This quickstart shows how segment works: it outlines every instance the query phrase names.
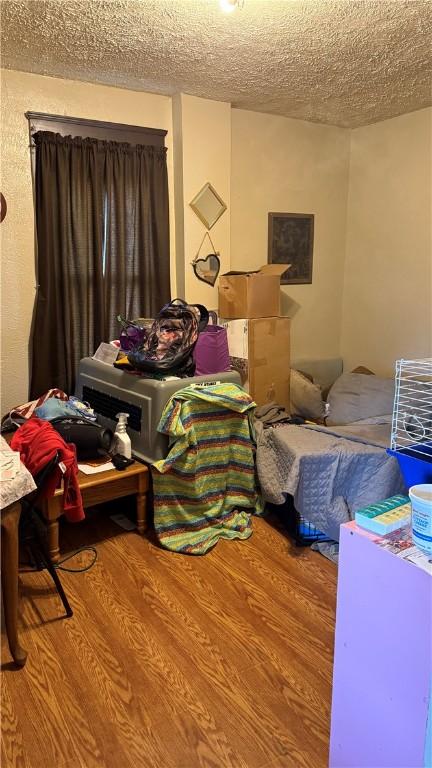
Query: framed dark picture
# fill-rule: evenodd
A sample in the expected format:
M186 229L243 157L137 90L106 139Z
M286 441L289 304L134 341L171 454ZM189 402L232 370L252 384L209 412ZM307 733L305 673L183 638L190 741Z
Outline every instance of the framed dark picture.
M270 212L268 216L268 263L287 264L292 266L281 276L281 284L306 284L312 282L313 245L314 233L314 214L288 213L276 213Z

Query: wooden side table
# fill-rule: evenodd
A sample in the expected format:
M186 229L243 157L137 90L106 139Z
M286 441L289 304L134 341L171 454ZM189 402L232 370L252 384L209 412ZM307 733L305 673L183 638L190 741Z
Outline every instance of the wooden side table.
M149 472L147 467L136 461L123 471L110 470L89 476L79 471L78 478L84 508L97 505L105 502L131 495L136 495L137 532L144 535L147 525L146 515L147 499L147 494L149 487ZM58 562L60 554L59 545L59 530L58 519L63 513L63 487L59 487L53 497L44 500L42 511L48 523L48 540L50 556L54 562Z

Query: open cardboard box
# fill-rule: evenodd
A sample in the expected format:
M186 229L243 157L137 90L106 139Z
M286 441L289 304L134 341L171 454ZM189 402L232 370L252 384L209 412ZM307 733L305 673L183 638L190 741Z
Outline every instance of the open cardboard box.
M231 271L221 276L219 280L219 316L228 319L269 317L277 317L280 313L280 277L291 265L265 264L258 271L242 272Z

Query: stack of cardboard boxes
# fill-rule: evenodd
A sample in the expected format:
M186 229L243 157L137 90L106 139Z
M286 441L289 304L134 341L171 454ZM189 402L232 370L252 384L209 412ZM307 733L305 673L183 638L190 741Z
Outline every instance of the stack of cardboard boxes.
M287 270L287 265L267 264L257 271L248 273L230 272L220 277L219 286L219 312L220 322L227 328L229 351L232 366L240 373L243 385L259 406L273 401L289 410L290 400L289 394L290 370L290 318L280 316L280 275Z

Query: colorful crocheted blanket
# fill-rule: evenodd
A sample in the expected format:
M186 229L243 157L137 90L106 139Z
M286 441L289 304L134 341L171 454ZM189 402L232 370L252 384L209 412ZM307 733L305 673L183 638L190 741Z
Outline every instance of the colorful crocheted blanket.
M173 551L194 554L204 554L221 539L248 538L252 533L250 513L262 513L262 501L257 489L254 459L254 442L252 416L255 403L242 388L234 384L218 384L206 387L187 387L175 393L168 402L162 414L158 430L170 436L171 447L167 458L152 465L154 496L154 519L155 529L162 546Z

